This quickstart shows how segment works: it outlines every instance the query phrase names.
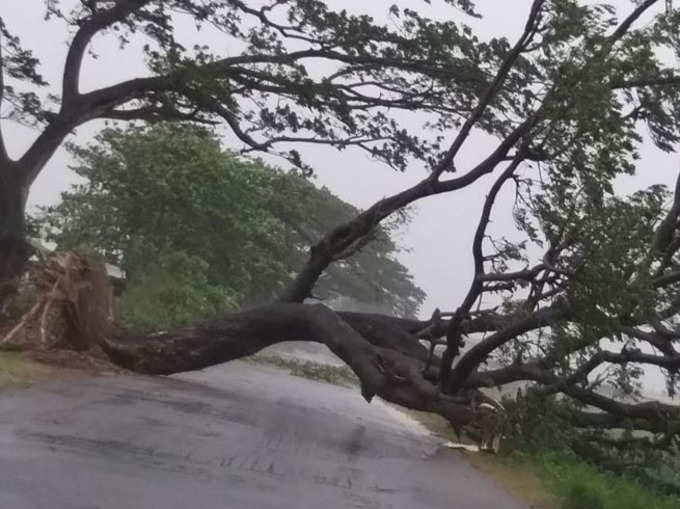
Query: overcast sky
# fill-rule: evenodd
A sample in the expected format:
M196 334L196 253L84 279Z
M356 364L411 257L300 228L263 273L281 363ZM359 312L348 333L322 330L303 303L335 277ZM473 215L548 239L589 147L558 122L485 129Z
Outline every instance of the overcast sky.
M429 295L422 314L429 315L435 306L450 310L456 307L467 290L471 269L470 241L489 183L489 179L483 179L475 185L459 193L429 198L418 203L416 216L400 240L411 251L400 254L400 259L412 272L416 281ZM372 160L362 152L344 151L340 153L331 148L301 147L302 156L316 168L318 183L327 186L344 200L364 208L386 195L403 189L424 176L423 170L417 168L402 175ZM1 0L3 19L14 33L20 35L26 47L31 48L43 63L42 72L57 92L67 45L68 35L61 21L43 22L44 0ZM84 65L81 89L85 91L97 86L111 84L122 79L145 75L146 69L134 45L123 53L109 40L101 38L94 41L93 47L99 56L96 60L89 57ZM483 21L466 20L482 38L505 34L513 40L522 30L530 0L479 0L479 9L484 15ZM673 183L678 166L677 160L648 145L644 148L638 176L620 180L618 187L624 193L652 183ZM30 205L53 203L75 179L68 169L69 157L62 148L52 159L31 190ZM3 126L12 155L18 156L30 143L38 132L6 122ZM477 135L456 160L461 171L477 163L490 150L490 139ZM379 20L385 19L389 1L331 0L349 10L367 10ZM435 0L430 8L422 1L413 0L402 4L417 7L437 18L463 18L458 11ZM512 226L508 212L510 200L507 195L500 200L494 217L493 230L497 232L512 232ZM102 126L102 122L93 122L78 129L71 141L86 142ZM217 33L208 34L203 41L218 51L235 53ZM627 0L620 0L615 3L628 12L632 4ZM225 136L225 144L238 147L232 137Z

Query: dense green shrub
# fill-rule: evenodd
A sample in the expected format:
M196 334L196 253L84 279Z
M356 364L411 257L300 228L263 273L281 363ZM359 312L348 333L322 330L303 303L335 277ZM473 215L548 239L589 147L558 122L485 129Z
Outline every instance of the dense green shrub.
M117 300L116 305L117 322L122 326L139 329L147 329L180 326L192 321L213 316L236 306L238 296L227 288L210 283L207 274L209 265L200 258L181 252L164 254L149 264L130 281L126 289Z

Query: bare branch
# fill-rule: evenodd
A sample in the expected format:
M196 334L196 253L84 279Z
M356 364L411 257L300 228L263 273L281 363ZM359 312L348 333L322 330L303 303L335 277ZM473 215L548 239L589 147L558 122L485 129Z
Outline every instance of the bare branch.
M80 26L70 45L64 68L62 88L62 108L69 108L79 95L79 88L80 72L85 51L91 40L97 33L124 19L150 2L152 0L117 0L113 7L107 10L97 12L80 23Z
M532 41L540 20L540 16L545 0L534 0L523 33L508 54L502 63L494 79L482 96L478 104L466 120L447 152L431 173L436 180L443 172L451 167L455 157L468 137L472 129L482 116L486 109L501 89L508 74L521 54Z
M680 85L680 76L674 75L663 77L658 77L642 78L626 80L617 80L612 83L612 89L616 90L621 89L641 88L648 87L672 87Z
M486 235L486 231L497 196L503 186L514 174L520 164L524 159L523 150L520 150L515 158L499 176L492 186L485 200L481 216L473 239L472 250L474 265L473 279L466 296L450 321L447 333L447 347L444 353L440 376L442 387L449 389L449 375L453 361L458 354L462 340L462 332L460 326L462 322L468 315L475 301L484 290L484 265L485 259L483 251L483 242Z
M463 176L445 181L432 181L430 175L410 188L379 201L347 223L339 226L310 248L310 256L306 264L289 287L282 293L280 300L284 302L300 302L309 295L318 278L331 262L336 254L342 252L359 239L367 235L384 219L398 210L424 197L454 191L470 185L483 176L491 172L503 161L510 150L531 127L534 122L533 118L519 125L507 138L502 141L492 154Z
M662 356L650 354L646 354L638 350L623 349L620 353L605 351L600 353L600 359L604 362L615 364L620 364L633 363L654 365L672 371L680 368L680 354L676 353L668 356Z
M608 42L613 44L622 38L630 29L635 22L650 8L659 0L645 0L623 21L611 35Z
M141 108L120 110L118 109L112 109L103 113L99 118L106 119L127 121L142 120L149 122L156 122L168 120L190 121L213 125L217 122L212 122L200 117L197 111L186 113L177 110L161 107L160 108L150 106Z
M564 319L568 316L567 308L549 307L537 311L524 318L517 319L475 345L462 355L448 377L449 388L455 388L463 385L476 368L497 348L520 335L530 331L547 326L556 321Z
M680 271L676 271L674 272L670 272L657 277L651 280L652 286L656 288L664 287L675 283L680 282Z
M673 203L667 214L660 223L655 233L652 249L657 252L665 252L671 244L673 239L673 235L678 227L678 220L680 217L680 172L677 178L674 192Z
M666 355L672 357L679 354L674 348L669 340L660 335L649 332L643 331L637 328L631 327L624 327L622 330L623 333L633 338L644 341L646 342Z

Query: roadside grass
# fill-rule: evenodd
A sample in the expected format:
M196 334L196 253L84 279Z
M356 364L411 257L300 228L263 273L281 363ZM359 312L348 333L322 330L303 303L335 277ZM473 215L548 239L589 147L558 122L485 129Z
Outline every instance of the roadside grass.
M55 369L45 364L34 361L30 359L24 354L18 351L0 350L0 389L11 387L18 387L30 385L33 382L46 379L54 373Z
M257 354L244 359L245 361L271 365L288 371L291 375L345 387L355 387L359 385L359 380L349 367L345 366L333 366L312 361L306 361L274 355Z
M551 491L557 494L562 501L562 509L678 509L680 505L680 497L659 495L649 490L642 484L632 479L604 472L578 459L562 453L546 451L528 453L516 452L505 460L509 466L530 467Z
M526 502L533 509L680 509L680 497L666 496L656 494L634 480L602 471L573 456L553 451L529 451L516 450L496 455L485 453L462 451L473 466L490 476L513 496ZM436 414L400 409L422 424L434 435L446 441L465 444L475 443L463 435L459 438L445 419Z

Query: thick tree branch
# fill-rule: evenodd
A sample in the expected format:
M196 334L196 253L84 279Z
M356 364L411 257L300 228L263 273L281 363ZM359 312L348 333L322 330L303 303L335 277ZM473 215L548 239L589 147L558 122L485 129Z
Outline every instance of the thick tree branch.
M170 120L195 122L212 125L218 123L204 119L199 116L197 111L187 113L170 108L149 106L140 108L122 110L112 109L105 112L98 118L125 121L143 120L150 123Z
M64 67L62 89L62 109L68 110L79 95L79 84L81 67L85 52L92 38L99 32L124 19L150 2L152 0L117 0L113 6L109 9L97 12L80 22L80 26L71 42Z
M28 189L42 169L66 138L79 123L76 121L69 121L61 116L58 117L48 124L24 154L17 162L18 171L21 173L24 184Z
M559 391L580 402L600 409L605 413L583 412L576 414L580 417L582 426L608 428L633 426L633 428L655 432L676 433L680 432L680 407L660 403L655 401L633 404L624 403L595 392L573 385L560 384L561 380L542 366L540 362L533 362L520 365L512 365L501 369L476 373L470 376L466 382L466 387L493 387L521 380L537 382L546 386L559 387Z
M603 362L618 364L636 363L653 365L673 371L680 369L680 355L678 353L666 356L662 356L650 354L646 354L638 350L629 350L623 350L619 353L604 351L594 355L594 359L596 357Z
M427 323L414 320L405 320L384 315L364 313L344 312L336 313L355 330L375 346L389 348L422 362L426 362L428 357L428 351L418 340L416 334L425 327L418 326Z
M289 287L282 293L280 300L284 302L300 302L308 297L317 280L326 268L333 260L336 254L342 252L355 242L368 234L384 219L398 210L424 197L450 192L466 187L485 175L492 172L505 158L511 149L530 129L534 122L533 117L515 128L488 157L463 176L443 181L435 181L429 176L412 187L389 197L382 199L351 221L339 226L310 248L310 256L306 264Z
M668 249L672 242L674 234L678 228L678 221L680 218L680 172L676 178L673 203L666 215L660 223L654 235L653 250L657 252L663 252Z
M662 288L680 281L677 270L668 273L664 273L672 263L673 257L680 245L680 238L678 234L678 221L680 217L680 172L677 176L672 205L669 210L657 225L645 258L638 264L636 278L643 281L648 278L653 262L660 259L660 263L653 272L653 276L650 282L652 287L656 289Z
M80 100L88 109L87 118L93 118L112 108L119 106L132 99L142 97L147 94L174 90L182 92L188 83L198 75L212 76L213 79L235 79L242 75L256 72L241 65L271 64L291 65L303 59L322 59L359 66L370 64L420 73L436 75L447 72L444 68L428 68L428 64L420 61L407 61L396 58L375 57L367 55L350 55L326 49L309 49L286 53L274 54L239 55L196 66L180 67L167 74L145 78L136 78L90 92L81 96ZM251 82L252 88L267 90L265 86ZM261 76L273 80L281 79L270 73ZM129 0L133 3L144 3L149 0ZM280 94L287 88L272 90ZM287 80L284 85L291 85Z
M537 311L524 318L519 318L478 343L463 354L451 372L449 379L449 387L453 389L466 384L466 380L481 363L496 349L507 342L529 331L544 327L567 317L567 310L563 307L549 307Z
M484 265L485 261L483 250L483 242L486 235L486 229L491 218L491 214L498 194L506 182L511 179L520 164L524 159L523 150L520 150L513 160L494 182L485 200L479 222L473 239L472 250L474 266L473 279L469 289L462 303L456 310L450 322L447 332L447 347L443 355L440 376L442 386L449 392L451 388L449 377L453 361L458 354L462 343L462 331L460 326L462 322L469 314L472 307L484 290L484 282L483 278L485 271ZM458 383L462 380L458 379Z
M540 16L545 0L534 0L523 33L503 61L495 77L480 99L477 105L468 117L445 155L433 170L433 177L438 178L443 172L452 167L455 157L467 139L474 126L481 118L489 105L500 91L510 71L514 66L522 53L531 42L536 32L540 20Z
M667 432L671 426L677 431L680 431L680 407L660 403L655 401L633 404L622 403L606 396L575 386L571 386L564 390L565 394L587 405L591 405L611 414L630 419L646 421L650 427L660 432Z
M652 286L656 288L660 288L676 283L680 282L680 271L673 271L675 272L670 272L659 276L655 278L651 281Z
M613 44L621 39L630 29L635 22L650 8L659 0L645 0L635 9L618 25L617 29L613 32L609 38L609 43Z
M489 388L498 387L514 382L521 381L542 381L546 375L545 369L541 361L532 361L520 364L512 364L506 367L493 370L476 371L471 373L465 381L464 386L467 388L478 388L485 387Z
M621 428L626 429L630 428L638 430L648 431L654 433L666 433L673 430L673 426L665 426L650 422L646 419L640 418L629 418L624 415L601 412L587 411L570 411L568 417L574 425L584 428L612 429ZM675 426L676 432L680 431L680 427Z
M227 315L219 318L172 331L163 331L145 336L122 336L101 339L102 347L112 360L122 366L142 373L165 374L198 369L247 356L278 342L303 340L323 343L352 369L361 381L363 397L369 402L375 394L392 402L411 408L438 413L458 425L464 425L473 418L474 412L463 403L439 394L437 386L427 381L422 374L423 363L390 347L373 345L337 314L322 305L309 305L280 303L269 306ZM360 329L368 327L367 318L362 316L364 323L356 325ZM387 340L387 335L374 335L369 337Z
M642 331L638 328L630 327L624 327L622 330L623 333L633 338L644 341L663 353L663 354L671 357L680 353L676 351L669 340L658 334L651 332Z

